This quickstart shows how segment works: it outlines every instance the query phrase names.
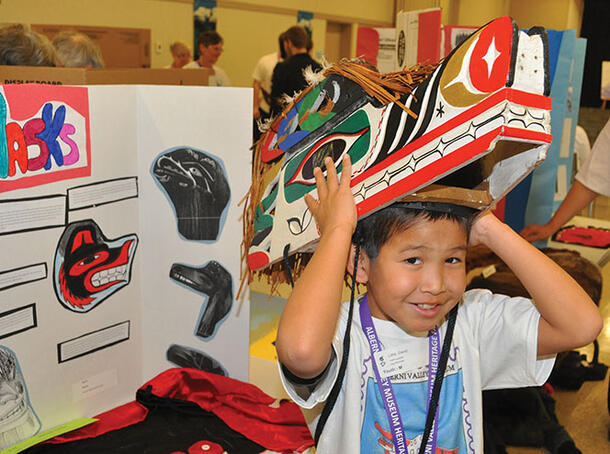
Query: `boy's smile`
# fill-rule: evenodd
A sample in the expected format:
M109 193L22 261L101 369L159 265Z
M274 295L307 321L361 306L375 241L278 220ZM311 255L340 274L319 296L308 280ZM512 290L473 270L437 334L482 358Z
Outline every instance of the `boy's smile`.
M394 321L410 334L424 333L441 324L444 318L462 296L466 286L465 267L467 236L463 227L456 222L444 219L433 221L421 219L407 229L393 234L379 250L378 256L372 261L364 254L363 266L368 292L368 300L371 313L375 318Z

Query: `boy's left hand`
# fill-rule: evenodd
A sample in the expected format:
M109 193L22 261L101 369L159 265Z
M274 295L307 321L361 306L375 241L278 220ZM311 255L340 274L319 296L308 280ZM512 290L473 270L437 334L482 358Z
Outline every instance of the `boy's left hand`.
M352 168L350 157L346 154L343 159L343 166L340 182L332 158L326 157L325 161L327 176L325 180L321 168L315 167L314 172L318 197L317 201L309 194L305 194L305 201L316 221L321 235L336 228L349 230L350 235L354 232L357 222L357 211L350 185Z
M489 238L490 230L497 226L503 224L490 210L477 216L473 222L470 233L468 245L470 246L485 245L489 246L488 240Z

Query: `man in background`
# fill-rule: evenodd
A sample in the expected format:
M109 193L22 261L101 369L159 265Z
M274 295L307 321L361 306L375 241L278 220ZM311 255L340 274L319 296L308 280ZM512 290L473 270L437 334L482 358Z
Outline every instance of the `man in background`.
M99 69L105 66L101 51L98 45L91 40L88 36L83 33L68 30L60 32L53 38L52 43L56 50L59 61L63 67L69 67L90 68Z
M184 69L190 69L205 68L210 69L209 86L230 86L230 81L225 71L215 65L223 51L223 38L215 31L205 31L199 35L197 43L199 54L198 59L183 66Z
M282 99L284 95L293 96L295 92L299 92L308 86L303 73L304 68L310 67L315 71L320 71L323 67L311 57L308 52L308 44L310 40L304 28L297 26L292 26L283 35L283 44L287 59L283 62L277 64L274 71L272 79L271 96L271 111L272 115L278 115L282 110L283 104Z
M257 120L263 121L268 118L270 114L271 96L271 85L272 77L275 67L279 62L283 61L286 57L283 45L284 35L282 32L278 38L278 44L279 50L265 55L260 58L256 65L252 75L253 79L253 117L255 121L254 128L254 141L258 140L260 133L256 124Z

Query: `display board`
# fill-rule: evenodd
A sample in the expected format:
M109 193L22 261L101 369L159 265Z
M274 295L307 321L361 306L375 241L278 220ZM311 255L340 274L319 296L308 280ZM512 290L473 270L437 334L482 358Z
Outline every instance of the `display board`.
M236 205L250 185L250 155L251 121L248 115L251 98L250 89L150 86L112 86L78 87L35 85L0 85L0 375L4 413L13 415L0 423L0 450L38 432L79 417L91 416L133 399L136 388L159 371L176 366L199 367L247 381L249 308L248 300L235 301L240 271L241 209Z
M575 132L578 121L578 107L580 98L586 41L582 38L576 38L576 30L547 30L549 41L551 96L553 103L551 118L551 128L556 139L552 142L546 161L534 171L530 179L526 180L507 197L506 222L517 231L521 230L525 225L546 223L569 189L572 174L571 170Z

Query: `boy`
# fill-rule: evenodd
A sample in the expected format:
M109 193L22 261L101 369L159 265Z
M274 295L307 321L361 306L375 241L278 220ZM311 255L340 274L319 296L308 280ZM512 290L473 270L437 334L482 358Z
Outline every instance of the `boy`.
M601 317L591 299L568 274L491 214L479 215L470 228L459 209L443 204L405 204L397 203L358 222L357 241L363 245L356 272L356 281L366 285L367 293L354 308L349 355L341 390L319 440L317 453L429 452L434 453L483 453L481 390L539 385L547 379L553 365L553 354L590 343L601 330ZM315 253L294 288L281 317L276 344L284 385L295 401L306 409L326 400L335 381L343 352L342 339L346 329L347 306L340 304L345 265L352 274L355 249L351 242L358 220L350 188L351 162L345 157L340 184L332 160L326 158L327 180L319 167L314 171L319 200L307 195L306 200L322 234ZM485 244L510 266L536 302L521 298L510 298L481 290L465 292L466 245ZM436 373L443 378L437 411L431 415L425 441L423 433ZM444 358L447 364L443 375L439 350L454 322L456 332ZM449 314L459 302L457 316Z

